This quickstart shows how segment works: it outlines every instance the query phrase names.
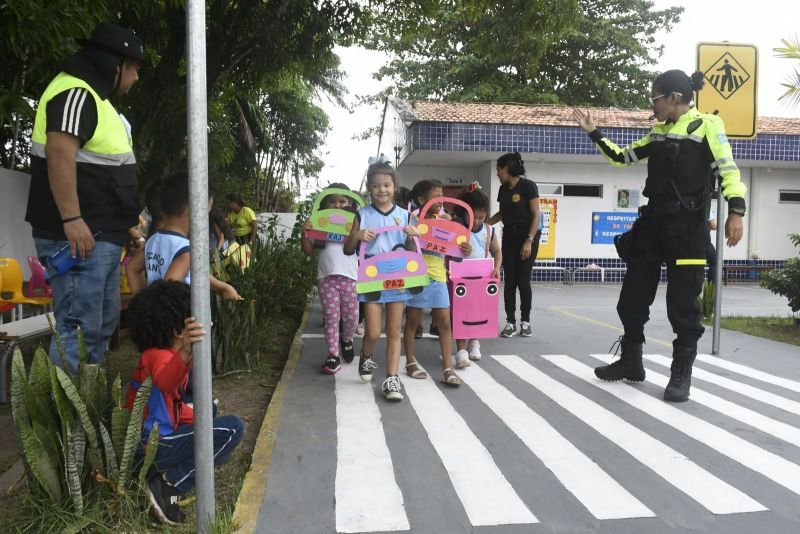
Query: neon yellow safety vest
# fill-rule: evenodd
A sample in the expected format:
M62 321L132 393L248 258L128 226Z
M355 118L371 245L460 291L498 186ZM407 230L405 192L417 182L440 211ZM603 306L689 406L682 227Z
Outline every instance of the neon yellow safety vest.
M138 199L136 179L136 162L129 133L123 120L108 99L102 99L86 81L62 71L53 79L44 92L39 102L34 125L31 148L31 183L26 220L32 224L34 237L63 239L63 225L49 186L45 146L47 141L47 105L52 98L65 91L75 88L85 89L94 99L97 111L97 123L94 133L76 153L77 189L81 215L93 232L101 232L98 239L122 243L128 228L136 225L140 208Z

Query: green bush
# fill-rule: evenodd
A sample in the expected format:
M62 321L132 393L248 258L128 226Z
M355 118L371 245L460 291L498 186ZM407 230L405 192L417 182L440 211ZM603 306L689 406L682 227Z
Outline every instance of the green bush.
M708 319L714 316L715 284L705 279L702 294L698 298L700 305L702 319Z
M138 392L131 412L125 408L120 376L109 386L104 369L99 364L86 364L86 348L79 330L80 364L74 377L67 370L52 363L44 349L40 347L35 351L30 368L26 370L21 351L16 349L12 358L12 374L10 394L11 408L31 495L39 501L66 508L78 516L102 494L139 495L141 487L131 481L136 466L134 455L140 444L143 410L149 397L151 386L150 378L144 381ZM154 431L148 445L148 453L141 468L140 485L151 464L157 445L158 432Z
M767 272L761 274L760 284L774 293L787 297L790 307L795 314L800 310L800 256L788 259L784 263L782 269ZM788 234L789 238L796 247L800 247L800 234Z
M300 225L304 217L298 217L298 221L289 238L284 238L277 230L277 217L272 217L266 226L260 229L260 237L252 246L252 258L250 267L243 272L235 268L230 273L229 283L235 287L244 300L240 301L224 301L216 297L212 303L212 347L215 369L218 373L238 369L249 369L258 366L262 355L275 334L276 318L299 317L308 301L311 289L315 281L316 263L302 253L299 245Z

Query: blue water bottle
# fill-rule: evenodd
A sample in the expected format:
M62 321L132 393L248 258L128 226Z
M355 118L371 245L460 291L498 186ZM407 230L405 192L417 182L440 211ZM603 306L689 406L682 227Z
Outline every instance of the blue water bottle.
M70 242L67 243L47 259L47 263L59 274L63 274L67 272L75 265L82 261L78 254L74 257L70 256ZM99 231L92 235L95 239L101 232Z

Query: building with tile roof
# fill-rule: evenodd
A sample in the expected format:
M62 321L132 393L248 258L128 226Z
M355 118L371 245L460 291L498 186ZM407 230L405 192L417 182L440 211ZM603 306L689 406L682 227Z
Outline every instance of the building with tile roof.
M519 151L524 159L528 177L538 183L541 197L556 209L552 215L550 257L540 258L536 265L573 267L588 264L620 266L605 223L610 219L619 219L613 214L635 218L637 207L647 201L641 195L646 175L646 164L612 169L573 119L571 108L565 106L494 103L451 103L404 100L389 96L385 103L378 151L388 156L397 165L402 185L410 188L418 180L432 178L443 181L447 195L454 195L475 180L492 201L492 213L499 209L496 200L499 183L496 177L495 162L502 153ZM757 137L750 139L731 139L732 150L748 192L744 237L737 247L723 251L727 262L756 259L763 264L773 264L797 253L785 234L800 231L800 159L800 119L759 117ZM646 135L653 123L651 110L634 109L590 108L594 121L607 137L622 146ZM630 199L628 207L619 207L622 196ZM601 225L606 236L603 240L595 234ZM600 214L601 224L597 224L596 214ZM543 270L542 276L553 274Z

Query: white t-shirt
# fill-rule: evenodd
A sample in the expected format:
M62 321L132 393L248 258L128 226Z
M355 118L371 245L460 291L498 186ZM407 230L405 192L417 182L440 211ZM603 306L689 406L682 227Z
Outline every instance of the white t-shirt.
M321 279L333 275L340 275L355 280L357 279L358 267L358 256L355 254L348 256L343 253L343 243L329 241L325 243L324 247L320 249L318 257L317 279Z

